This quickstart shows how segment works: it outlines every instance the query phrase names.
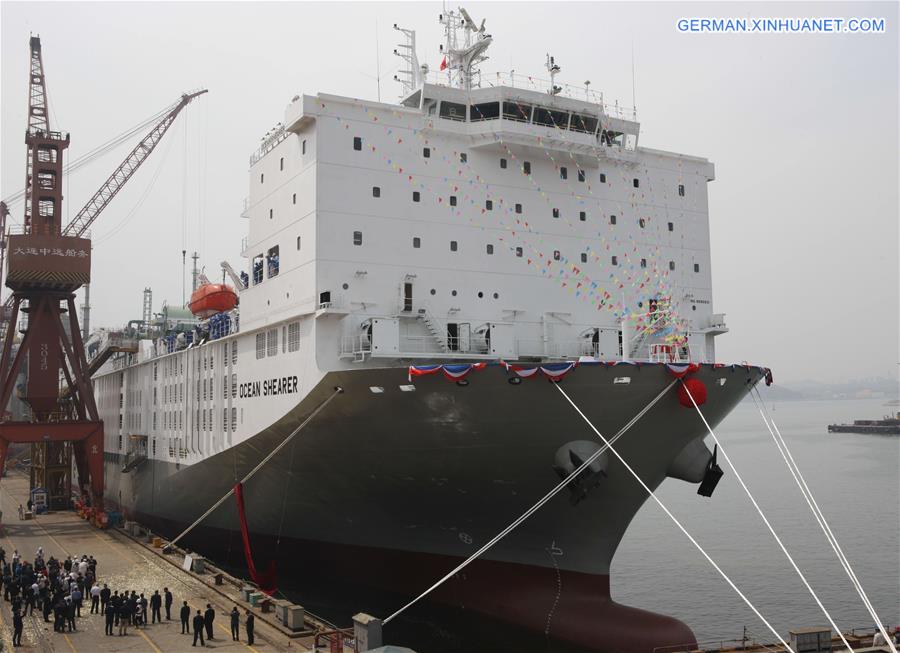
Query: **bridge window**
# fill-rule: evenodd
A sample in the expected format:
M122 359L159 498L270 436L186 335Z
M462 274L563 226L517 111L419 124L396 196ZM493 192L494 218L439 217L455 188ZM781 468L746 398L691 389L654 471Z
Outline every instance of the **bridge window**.
M445 101L441 101L439 114L441 118L465 122L466 118L466 105L462 104Z
M532 122L535 124L556 127L560 129L567 129L568 125L568 113L561 111L557 111L540 107L535 107Z
M470 112L470 121L474 122L495 119L499 118L500 112L500 106L499 102L490 102L471 105Z
M597 119L591 116L576 114L572 114L571 119L570 130L585 133L593 133L596 131L598 123Z
M529 122L531 115L532 108L530 105L513 102L503 102L503 116L505 119L523 122Z

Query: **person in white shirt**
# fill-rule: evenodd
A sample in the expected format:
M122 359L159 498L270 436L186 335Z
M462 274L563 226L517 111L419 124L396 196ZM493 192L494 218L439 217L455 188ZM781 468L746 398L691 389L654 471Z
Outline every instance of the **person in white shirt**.
M91 601L91 613L99 613L100 607L99 609L101 589L99 584L95 582L90 591Z

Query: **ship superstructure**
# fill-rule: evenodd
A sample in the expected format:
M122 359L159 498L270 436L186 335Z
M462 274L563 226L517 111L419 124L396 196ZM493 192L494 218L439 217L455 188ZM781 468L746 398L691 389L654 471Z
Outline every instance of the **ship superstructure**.
M710 387L706 415L715 424L765 372L759 368L715 365L715 336L728 330L712 310L707 185L715 175L706 159L645 148L633 110L609 104L587 87L571 90L556 83L559 66L548 56L549 82L511 75L483 76L477 69L493 39L464 12L441 16L448 37L437 79L417 62L414 33L406 29L404 95L397 105L321 94L295 96L250 161L245 273L234 275L240 307L198 320L162 319L147 327L135 353L117 354L94 379L106 440L107 498L170 537L192 521L283 439L338 386L344 391L248 489L247 509L263 555L278 555L282 539L314 558L323 575L353 574L356 579L399 596L417 591L486 541L598 446L546 382L505 383L510 370L564 363L566 386L600 428L613 433L673 382L665 363L700 363L695 375ZM617 605L609 597L609 564L621 537L647 496L605 456L587 478L573 479L571 496L556 499L436 598L603 650L642 650L691 640L690 630L675 620ZM695 415L687 413L672 393L652 409L620 446L652 488L669 476L700 484L715 464ZM234 514L223 508L212 514L194 545L214 549L238 528ZM412 380L410 365L479 364L465 381Z

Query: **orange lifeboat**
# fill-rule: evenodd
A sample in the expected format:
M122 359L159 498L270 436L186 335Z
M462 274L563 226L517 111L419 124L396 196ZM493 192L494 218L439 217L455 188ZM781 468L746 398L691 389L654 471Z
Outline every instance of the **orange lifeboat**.
M229 311L236 307L238 300L236 292L232 287L225 284L206 284L199 287L192 293L189 307L193 315L199 318L204 319L216 314Z

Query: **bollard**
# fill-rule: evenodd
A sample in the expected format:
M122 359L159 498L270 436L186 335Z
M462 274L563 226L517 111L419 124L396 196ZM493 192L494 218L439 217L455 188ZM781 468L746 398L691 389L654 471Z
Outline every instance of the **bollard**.
M249 601L250 594L254 592L255 588L249 586L245 586L241 588L240 592L242 600L246 602L250 602Z
M354 636L358 652L362 653L382 647L382 621L365 613L360 613L353 616L354 632Z
M223 585L224 580L224 576L223 573L216 573L214 579L215 577L215 585L219 586Z

